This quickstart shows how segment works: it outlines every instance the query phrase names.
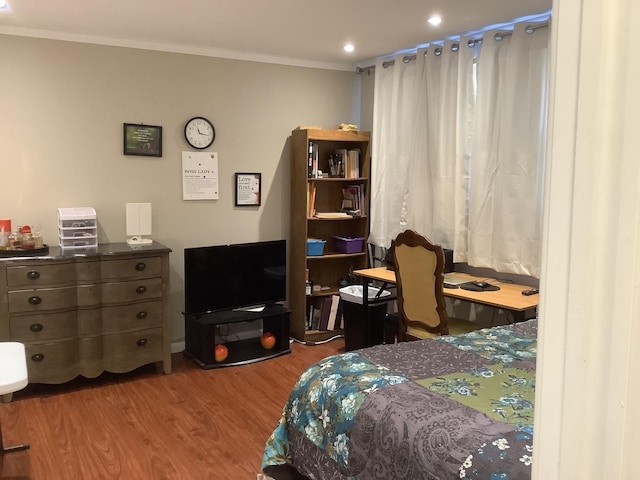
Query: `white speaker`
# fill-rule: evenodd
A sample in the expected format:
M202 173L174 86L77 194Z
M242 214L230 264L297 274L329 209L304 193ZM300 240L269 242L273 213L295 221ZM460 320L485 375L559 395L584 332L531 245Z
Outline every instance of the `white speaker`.
M152 232L152 214L151 203L126 203L126 235L131 237L127 239L127 243L131 245L138 245L151 244L153 240L141 237L144 235L150 235Z

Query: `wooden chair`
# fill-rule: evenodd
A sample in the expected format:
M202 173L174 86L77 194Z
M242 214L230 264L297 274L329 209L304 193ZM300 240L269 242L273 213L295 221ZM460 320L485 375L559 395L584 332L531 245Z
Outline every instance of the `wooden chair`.
M447 316L443 291L444 254L441 246L432 243L425 237L411 230L406 230L398 235L393 242L393 246L397 291L398 319L398 341L416 340L450 334L459 334L481 329L478 325L468 320L451 318Z
M10 401L13 393L25 387L28 383L28 378L25 349L23 343L13 342L0 342L0 395L4 401ZM0 426L0 455L13 452L29 449L29 444L23 444L9 447L5 447L3 442L1 424Z

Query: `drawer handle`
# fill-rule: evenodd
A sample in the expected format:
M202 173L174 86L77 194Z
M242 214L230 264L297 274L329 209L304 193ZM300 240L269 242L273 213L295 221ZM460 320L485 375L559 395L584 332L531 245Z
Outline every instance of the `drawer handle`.
M140 320L145 319L147 316L147 312L145 311L141 311L137 313L136 317Z
M28 299L28 303L32 305L39 305L42 301L43 300L39 297L37 296L33 296Z
M38 323L30 325L30 330L33 332L41 332L43 329L43 325Z
M136 293L141 294L142 294L146 293L147 289L147 287L145 286L140 286L136 288Z
M146 265L144 262L140 262L135 265L135 269L138 271L143 271L146 269Z
M33 354L31 357L32 361L37 362L41 362L43 361L45 357L44 354L38 353L37 354Z
M27 278L31 280L36 280L40 278L40 274L38 271L32 270L27 273Z
M141 338L136 341L137 346L141 347L145 346L148 342L149 341L145 338Z

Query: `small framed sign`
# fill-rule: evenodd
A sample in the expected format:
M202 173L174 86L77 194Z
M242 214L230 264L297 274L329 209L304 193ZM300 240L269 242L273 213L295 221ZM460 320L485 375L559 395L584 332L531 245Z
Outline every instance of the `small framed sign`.
M123 151L124 155L132 155L145 156L162 157L162 126L123 123Z
M261 206L261 173L236 173L235 176L236 189L235 206Z

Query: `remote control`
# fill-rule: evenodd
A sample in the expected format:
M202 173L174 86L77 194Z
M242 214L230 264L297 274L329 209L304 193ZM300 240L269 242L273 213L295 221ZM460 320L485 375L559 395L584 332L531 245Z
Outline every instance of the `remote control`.
M528 296L532 295L537 294L539 293L538 289L534 288L530 288L532 289L525 290L521 292L523 296Z

